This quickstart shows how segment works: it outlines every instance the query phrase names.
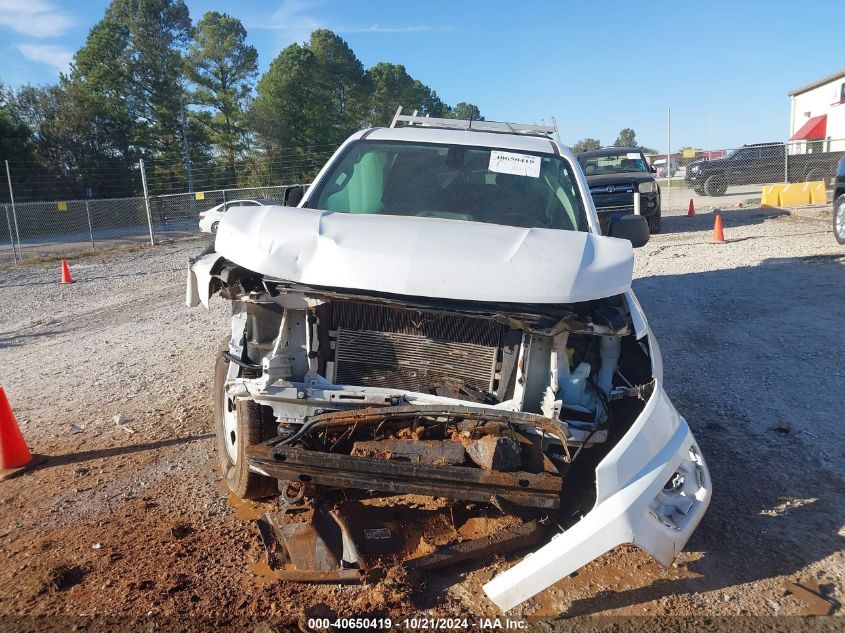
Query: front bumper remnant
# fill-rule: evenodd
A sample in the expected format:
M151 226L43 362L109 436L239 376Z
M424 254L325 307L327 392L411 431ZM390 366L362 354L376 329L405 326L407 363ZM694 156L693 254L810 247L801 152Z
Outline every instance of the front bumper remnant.
M634 544L645 550L664 566L668 566L681 551L705 512L711 497L709 474L697 445L685 420L677 415L661 388L656 390L649 407L643 413L652 428L643 429L642 419L635 425L645 442L630 442L634 452L659 438L661 443L652 457L643 456L642 466L636 469L632 479L604 499L599 491L599 501L593 509L571 528L556 536L547 544L484 585L483 590L497 606L506 611L535 595L605 553L622 544ZM603 464L610 471L622 471L630 465L631 451L622 451L608 456Z
M485 471L481 469L456 466L441 466L320 452L281 446L256 445L248 448L249 468L255 472L284 481L289 480L343 488L354 488L398 494L418 494L489 503L501 499L517 505L541 508L555 509L559 508L563 479L559 476L543 473Z

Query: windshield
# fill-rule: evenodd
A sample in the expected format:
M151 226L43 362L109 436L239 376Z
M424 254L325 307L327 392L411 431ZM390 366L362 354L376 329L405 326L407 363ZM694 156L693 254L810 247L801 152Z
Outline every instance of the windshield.
M644 156L638 152L621 152L617 154L594 156L579 156L578 159L587 176L609 174L637 172L648 172Z
M486 148L439 144L419 144L400 142L359 141L350 145L344 154L320 183L309 200L308 207L343 213L433 217L508 225L518 227L588 231L586 217L571 165L560 157Z

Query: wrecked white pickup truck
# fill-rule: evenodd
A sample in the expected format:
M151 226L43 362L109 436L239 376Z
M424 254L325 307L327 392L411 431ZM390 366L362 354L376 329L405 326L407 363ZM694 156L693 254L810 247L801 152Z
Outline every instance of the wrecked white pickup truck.
M217 361L215 380L216 431L221 464L230 490L247 499L279 494L282 511L258 525L279 578L303 582L354 582L376 577L390 564L423 570L534 545L535 551L484 585L484 592L506 611L620 544L634 543L668 566L704 515L712 493L709 475L696 441L663 390L661 354L632 290L633 248L649 239L644 217L621 217L603 238L585 179L572 153L552 139L553 128L397 116L392 127L363 130L345 141L306 192L292 190L287 205L230 209L218 227L214 247L190 263L187 304L206 304L216 292L232 303L231 335ZM445 531L401 512L436 514L446 508L451 527Z

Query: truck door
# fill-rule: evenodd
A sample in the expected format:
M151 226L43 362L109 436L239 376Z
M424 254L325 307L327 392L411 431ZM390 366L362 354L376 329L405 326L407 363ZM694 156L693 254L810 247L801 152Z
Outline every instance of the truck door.
M784 178L784 158L785 146L781 144L769 145L760 147L760 165L758 177L754 182L759 183L769 183L782 182Z
M757 164L759 161L759 148L745 147L738 150L731 158L728 162L727 177L729 184L739 185L753 182L753 173L758 168Z

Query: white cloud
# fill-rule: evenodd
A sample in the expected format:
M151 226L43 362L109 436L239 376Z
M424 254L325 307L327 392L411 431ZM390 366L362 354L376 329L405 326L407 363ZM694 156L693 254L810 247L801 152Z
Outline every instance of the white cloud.
M318 7L322 3L312 0L284 0L279 7L266 22L255 26L259 28L265 28L275 30L280 32L282 43L304 42L308 40L312 31L325 26L320 20L309 15L312 10Z
M77 22L71 15L60 11L47 0L0 0L0 26L5 26L23 34L39 38L61 36Z
M43 63L53 67L62 72L67 71L73 58L73 53L68 49L60 45L46 44L20 44L16 46L23 56L30 60Z
M393 27L383 26L376 23L366 27L360 27L337 29L341 32L364 33L402 33L425 32L446 32L456 30L450 26L433 26L427 25L397 26Z
M280 33L282 44L307 41L312 31L319 28L327 28L337 33L395 33L438 32L455 31L452 26L433 26L425 24L402 26L385 26L375 23L365 27L358 27L327 24L323 21L313 16L314 11L322 4L322 0L283 0L270 19L257 24L251 24L249 28L257 28L274 30Z

